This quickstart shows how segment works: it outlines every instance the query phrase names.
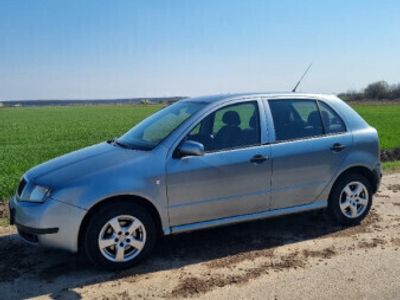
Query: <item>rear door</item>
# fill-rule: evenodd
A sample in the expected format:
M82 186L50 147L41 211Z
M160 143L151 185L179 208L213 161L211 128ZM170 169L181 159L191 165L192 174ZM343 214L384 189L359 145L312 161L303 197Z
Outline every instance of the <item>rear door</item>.
M266 132L262 118L263 114L260 101L246 101L224 106L211 113L193 127L183 140L193 140L203 144L206 152L204 156L197 156L178 158L171 157L167 162L167 190L169 205L170 224L173 226L222 218L268 210L271 166L269 158L270 146L261 144L262 137Z
M352 143L352 135L347 131L343 120L328 105L320 101L304 99L276 99L268 101L274 129L275 141L271 145L271 154L273 167L271 198L271 209L276 209L306 204L317 200L323 190L335 174L348 153Z

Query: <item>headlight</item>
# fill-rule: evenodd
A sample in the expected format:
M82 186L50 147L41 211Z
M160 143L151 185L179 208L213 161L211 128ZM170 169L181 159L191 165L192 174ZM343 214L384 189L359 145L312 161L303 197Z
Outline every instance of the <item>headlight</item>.
M45 199L49 196L50 192L50 191L48 188L37 185L34 185L25 192L22 199L21 198L22 201L37 202L44 202Z
M43 202L44 200L48 195L49 189L44 187L39 186L35 186L31 192L29 197L29 201L36 202Z

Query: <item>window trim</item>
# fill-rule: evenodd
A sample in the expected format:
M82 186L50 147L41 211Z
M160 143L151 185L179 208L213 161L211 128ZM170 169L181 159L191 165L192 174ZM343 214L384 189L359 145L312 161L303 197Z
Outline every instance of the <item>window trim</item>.
M260 106L259 99L255 98L249 100L241 99L243 101L239 101L231 103L229 102L215 108L210 111L193 126L190 126L190 129L186 132L177 145L173 151L173 157L175 156L174 153L176 153L179 147L191 131L202 122L206 118L220 110L231 106L235 106L248 104L253 103L258 111L259 119L258 117L259 125L259 142L256 144L247 145L228 148L219 149L217 150L205 151L205 155L209 155L209 154L225 152L243 149L255 147L259 147L263 145L262 140L262 107ZM215 123L215 115L213 121Z
M318 108L319 117L321 124L322 131L322 135L326 135L326 129L323 121L320 105L318 100L314 101L316 102L317 110Z

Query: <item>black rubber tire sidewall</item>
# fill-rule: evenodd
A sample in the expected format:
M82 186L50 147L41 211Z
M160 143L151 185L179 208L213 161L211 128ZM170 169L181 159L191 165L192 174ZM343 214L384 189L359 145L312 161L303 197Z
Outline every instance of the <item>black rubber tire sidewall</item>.
M334 221L342 225L352 225L359 224L368 214L370 210L372 205L373 195L372 188L371 184L367 178L360 174L349 174L344 176L337 181L332 189L328 202L328 210L329 214L333 217ZM347 184L351 182L357 182L357 181L362 183L366 187L368 191L369 199L367 207L363 213L363 214L356 218L349 218L344 215L341 210L339 205L340 199L340 195L342 191Z
M112 270L120 270L132 267L149 255L149 254L154 247L157 237L157 232L155 223L150 213L144 208L136 203L122 202L118 202L103 206L92 216L88 222L84 233L82 246L85 254L94 265L103 269ZM100 231L106 222L119 215L130 215L140 220L144 225L146 232L146 242L142 251L138 256L127 262L113 262L108 260L102 255L98 246L98 238Z

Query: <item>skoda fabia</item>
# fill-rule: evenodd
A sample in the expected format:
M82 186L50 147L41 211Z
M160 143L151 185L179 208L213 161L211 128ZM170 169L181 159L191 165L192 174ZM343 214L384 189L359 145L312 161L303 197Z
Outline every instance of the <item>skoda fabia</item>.
M149 254L159 236L324 208L339 224L352 225L359 223L368 213L371 207L373 194L377 191L381 177L377 131L368 125L354 110L335 96L289 93L285 94L247 94L214 96L184 99L163 109L146 119L118 138L76 151L38 165L24 174L10 203L11 223L15 224L21 237L30 242L86 254L93 263L104 268L120 269L132 266Z

